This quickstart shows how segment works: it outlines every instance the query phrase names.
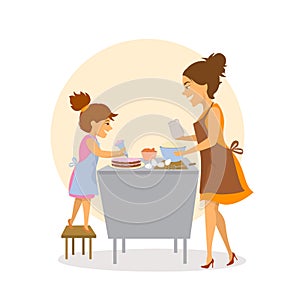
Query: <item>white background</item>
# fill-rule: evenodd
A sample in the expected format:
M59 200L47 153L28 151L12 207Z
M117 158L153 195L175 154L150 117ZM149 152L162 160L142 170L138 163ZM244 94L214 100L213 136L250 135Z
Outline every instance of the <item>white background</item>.
M297 286L299 266L299 160L298 156L299 120L298 104L299 98L299 19L297 1L151 1L1 1L1 54L0 58L1 90L0 112L1 132L1 208L0 212L1 230L1 299L103 298L110 299L171 299L183 297L238 299L271 298L299 299L300 294ZM50 141L50 130L53 111L60 92L67 81L80 65L102 49L124 41L143 38L160 39L178 43L204 55L220 51L227 56L227 79L237 96L244 117L245 133L245 153L241 162L249 184L255 193L243 202L221 208L226 219L233 251L246 258L246 263L240 266L212 271L186 272L125 272L92 270L66 266L57 260L63 254L64 244L60 236L73 205L57 174L52 157ZM204 217L194 222L189 249L205 249ZM94 244L94 250L111 249L111 242L107 240L104 223L92 217L90 221L98 236ZM131 241L129 247L168 247L163 241ZM217 233L213 250L225 251Z

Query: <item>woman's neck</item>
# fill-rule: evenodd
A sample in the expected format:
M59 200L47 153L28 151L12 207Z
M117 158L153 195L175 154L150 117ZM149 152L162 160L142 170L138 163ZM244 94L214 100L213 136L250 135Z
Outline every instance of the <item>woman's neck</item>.
M205 98L203 104L203 111L205 111L209 109L213 103L212 98L211 100L208 96L206 97Z

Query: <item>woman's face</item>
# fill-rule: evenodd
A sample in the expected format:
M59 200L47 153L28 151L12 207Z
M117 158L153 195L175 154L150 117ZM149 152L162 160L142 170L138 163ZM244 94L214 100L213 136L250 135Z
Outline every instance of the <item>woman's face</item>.
M191 103L193 107L197 106L198 104L202 104L205 100L205 93L207 96L207 84L203 85L199 85L189 78L183 75L182 80L184 86L184 90L182 94L188 98L188 99Z
M107 134L112 128L110 124L110 120L111 121L109 118L105 120L103 121L105 122L101 121L97 123L95 123L99 126L96 129L97 135L102 138L104 138L108 135Z

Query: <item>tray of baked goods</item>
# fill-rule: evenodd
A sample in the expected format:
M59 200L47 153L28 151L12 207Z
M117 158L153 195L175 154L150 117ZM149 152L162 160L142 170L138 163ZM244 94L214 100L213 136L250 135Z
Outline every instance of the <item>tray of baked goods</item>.
M164 163L167 161L163 160L162 159L162 164L159 164L154 167L154 169L187 169L187 166L181 161L176 162Z

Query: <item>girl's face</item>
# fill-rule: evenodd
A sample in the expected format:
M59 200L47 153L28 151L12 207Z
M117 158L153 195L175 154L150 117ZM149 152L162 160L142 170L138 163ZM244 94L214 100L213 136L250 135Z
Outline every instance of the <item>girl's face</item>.
M100 121L97 123L93 121L91 123L92 127L92 131L94 131L98 137L104 138L108 135L107 134L112 128L110 124L110 120L111 121L108 117L108 119Z
M112 131L112 128L110 124L110 120L111 121L108 117L108 120L107 118L99 129L97 133L98 136L102 138L105 138L107 134L111 129Z
M188 99L191 103L193 107L198 106L196 105L201 104L206 100L204 100L207 95L207 84L201 85L198 84L189 78L183 75L182 80L184 86L184 90L182 94L188 98Z

